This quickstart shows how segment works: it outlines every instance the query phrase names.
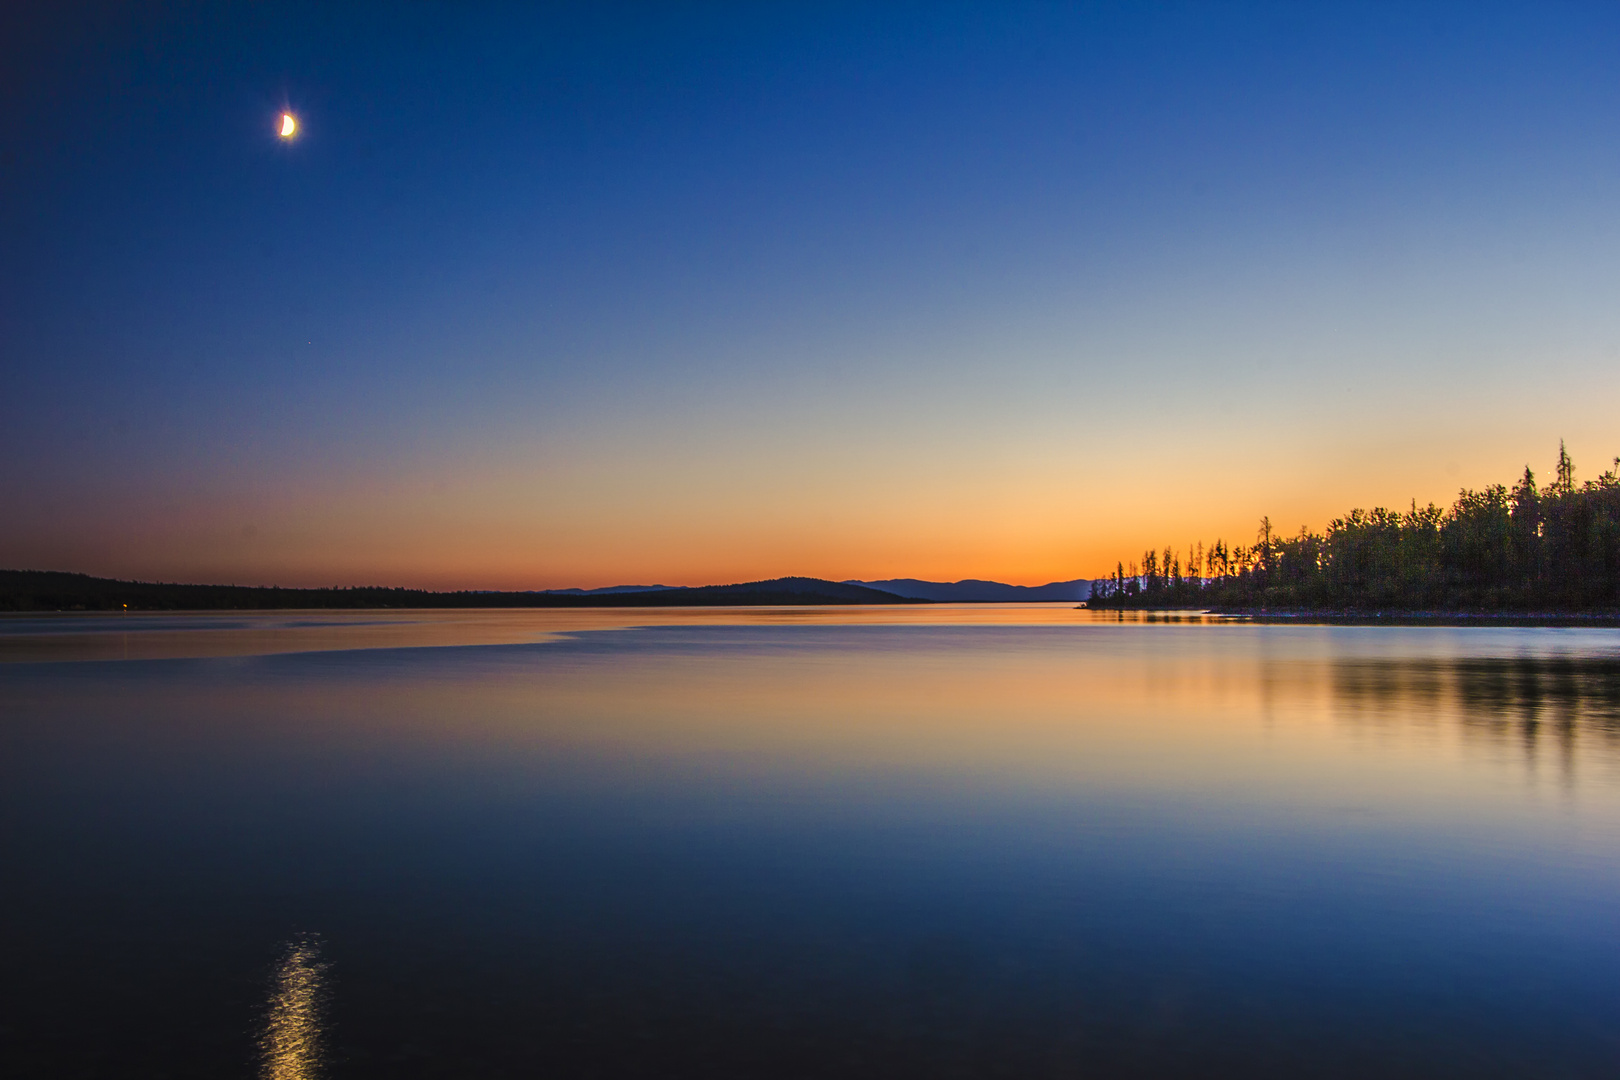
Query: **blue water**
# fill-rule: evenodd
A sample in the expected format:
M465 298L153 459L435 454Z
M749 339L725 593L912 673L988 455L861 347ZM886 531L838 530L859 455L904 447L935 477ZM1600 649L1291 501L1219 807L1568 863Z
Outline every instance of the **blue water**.
M0 1067L14 1076L1613 1076L1620 1068L1620 633L1607 630L1302 627L1092 621L1083 613L1003 611L979 625L953 608L888 624L864 612L697 619L531 615L533 642L465 643L372 648L370 613L334 642L331 620L279 616L278 627L323 634L319 651L256 651L216 640L195 655L109 661L100 647L0 665L0 917L6 954ZM190 628L197 638L256 633L253 615ZM55 636L108 632L90 619L50 626ZM42 631L21 619L0 631L19 640ZM127 635L160 634L169 624L149 616Z

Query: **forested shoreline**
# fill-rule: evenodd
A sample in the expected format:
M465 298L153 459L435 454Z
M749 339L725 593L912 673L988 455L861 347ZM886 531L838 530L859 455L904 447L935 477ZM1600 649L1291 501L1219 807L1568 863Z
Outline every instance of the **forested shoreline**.
M64 572L0 570L0 612L351 609L538 608L800 605L809 604L906 604L927 603L870 588L810 578L793 577L725 585L594 594L575 594L534 591L461 591L449 592L383 587L288 588L125 581Z
M1303 528L1294 536L1283 536L1263 517L1253 545L1228 545L1224 540L1145 552L1140 562L1119 563L1113 576L1093 580L1089 606L1097 608L1205 608L1220 611L1300 611L1322 613L1418 612L1613 612L1620 609L1620 459L1594 480L1576 483L1573 463L1561 442L1554 481L1539 488L1529 466L1514 487L1498 484L1476 491L1464 489L1449 509L1411 504L1409 511L1355 509L1331 522L1322 534Z

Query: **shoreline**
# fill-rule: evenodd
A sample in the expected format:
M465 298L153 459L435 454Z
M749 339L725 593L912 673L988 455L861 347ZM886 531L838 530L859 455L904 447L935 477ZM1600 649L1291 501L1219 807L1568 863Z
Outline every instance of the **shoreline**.
M1090 608L1086 610L1152 613L1192 613L1260 623L1352 625L1544 626L1620 627L1620 611L1574 612L1500 612L1424 610L1416 611L1354 611L1322 609L1188 608L1109 607Z

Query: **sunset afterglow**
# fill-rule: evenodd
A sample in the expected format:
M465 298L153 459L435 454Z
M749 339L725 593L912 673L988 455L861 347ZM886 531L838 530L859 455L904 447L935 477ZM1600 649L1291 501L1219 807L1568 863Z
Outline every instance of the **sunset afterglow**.
M27 207L3 246L10 308L0 564L141 577L311 586L355 582L482 588L711 583L777 576L989 578L1025 584L1103 574L1150 545L1252 541L1261 514L1289 534L1358 506L1449 503L1459 490L1549 471L1561 437L1586 478L1620 454L1620 319L1614 140L1599 138L1620 104L1611 9L1492 7L1434 26L1404 7L1259 6L1229 13L1012 7L922 9L877 20L767 8L641 12L628 22L584 9L427 9L385 24L351 9L316 6L256 22L224 10L152 18L168 37L163 57L121 46L119 98L73 82L97 47L49 23L14 46L42 105L11 113L7 204ZM318 145L288 110L275 123L298 154L264 154L254 102L291 96L320 103Z
M1620 5L1583 0L1068 3L118 3L66 0L9 11L0 57L8 107L0 114L0 866L0 927L11 928L0 1076L409 1080L414 1077L1029 1078L1611 1076L1620 1044L1620 302Z

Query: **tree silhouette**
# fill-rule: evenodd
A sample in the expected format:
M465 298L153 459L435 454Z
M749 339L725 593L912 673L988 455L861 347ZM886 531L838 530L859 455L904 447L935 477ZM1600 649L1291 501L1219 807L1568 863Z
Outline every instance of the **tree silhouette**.
M1093 583L1092 606L1186 606L1246 609L1545 611L1620 611L1620 457L1596 479L1577 486L1573 463L1561 441L1553 483L1539 489L1529 466L1512 489L1498 483L1478 491L1463 489L1449 510L1410 501L1408 511L1354 509L1330 522L1323 534L1304 529L1284 540L1268 517L1261 517L1253 547L1230 546L1222 539L1188 545L1187 573L1172 548L1144 553L1141 576L1135 566Z

